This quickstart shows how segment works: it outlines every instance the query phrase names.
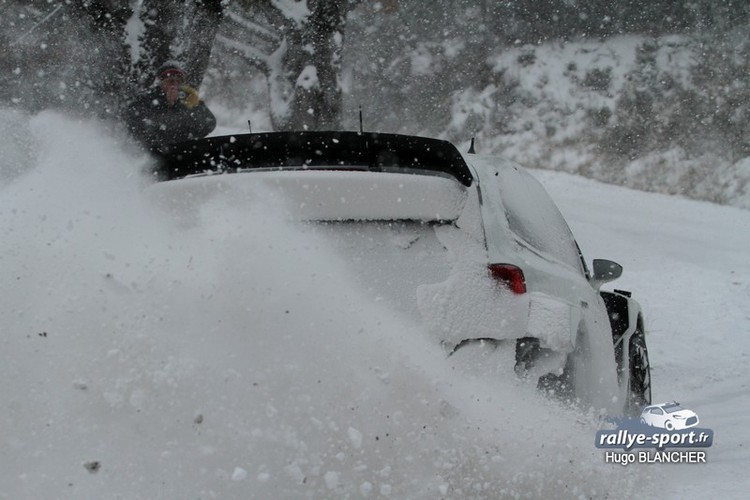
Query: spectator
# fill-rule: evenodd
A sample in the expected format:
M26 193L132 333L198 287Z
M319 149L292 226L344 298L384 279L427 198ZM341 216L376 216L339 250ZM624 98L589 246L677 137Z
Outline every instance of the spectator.
M167 153L170 145L183 141L204 137L215 129L216 121L214 115L199 98L197 90L184 84L186 74L180 65L173 61L168 61L157 70L153 88L133 100L128 106L125 113L125 121L132 135L154 153Z

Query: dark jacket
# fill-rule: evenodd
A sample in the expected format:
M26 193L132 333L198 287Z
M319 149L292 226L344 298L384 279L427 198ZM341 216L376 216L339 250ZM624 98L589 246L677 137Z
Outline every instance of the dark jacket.
M179 142L204 137L215 129L216 120L212 112L208 109L203 101L199 101L191 107L186 103L190 100L182 97L173 105L169 105L164 94L158 87L138 97L127 106L124 118L129 130L133 136L153 152L157 153L168 152L169 145ZM193 89L186 89L194 94Z

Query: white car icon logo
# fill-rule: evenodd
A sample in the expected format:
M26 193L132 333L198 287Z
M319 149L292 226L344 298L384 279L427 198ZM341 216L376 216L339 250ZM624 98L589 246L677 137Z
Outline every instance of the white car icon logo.
M671 402L647 406L642 411L640 419L640 423L656 427L663 428L670 431L685 429L696 426L699 422L697 414L691 410L683 408L676 402Z

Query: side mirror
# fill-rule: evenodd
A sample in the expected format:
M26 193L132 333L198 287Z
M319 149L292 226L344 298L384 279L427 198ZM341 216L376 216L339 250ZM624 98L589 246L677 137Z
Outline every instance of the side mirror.
M593 276L590 281L593 287L597 290L605 283L618 279L622 274L623 270L622 266L615 262L604 259L593 259Z

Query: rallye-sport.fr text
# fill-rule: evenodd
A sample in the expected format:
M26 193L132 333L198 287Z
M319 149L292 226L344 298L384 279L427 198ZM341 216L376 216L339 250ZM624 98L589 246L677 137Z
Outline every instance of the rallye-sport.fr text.
M640 447L651 446L661 449L668 445L677 446L694 446L698 447L709 442L709 434L705 432L697 433L693 431L682 433L656 433L652 434L632 433L622 429L615 432L606 432L600 431L597 436L598 440L596 446L601 448L616 447L623 447L627 451L631 450L636 445Z

